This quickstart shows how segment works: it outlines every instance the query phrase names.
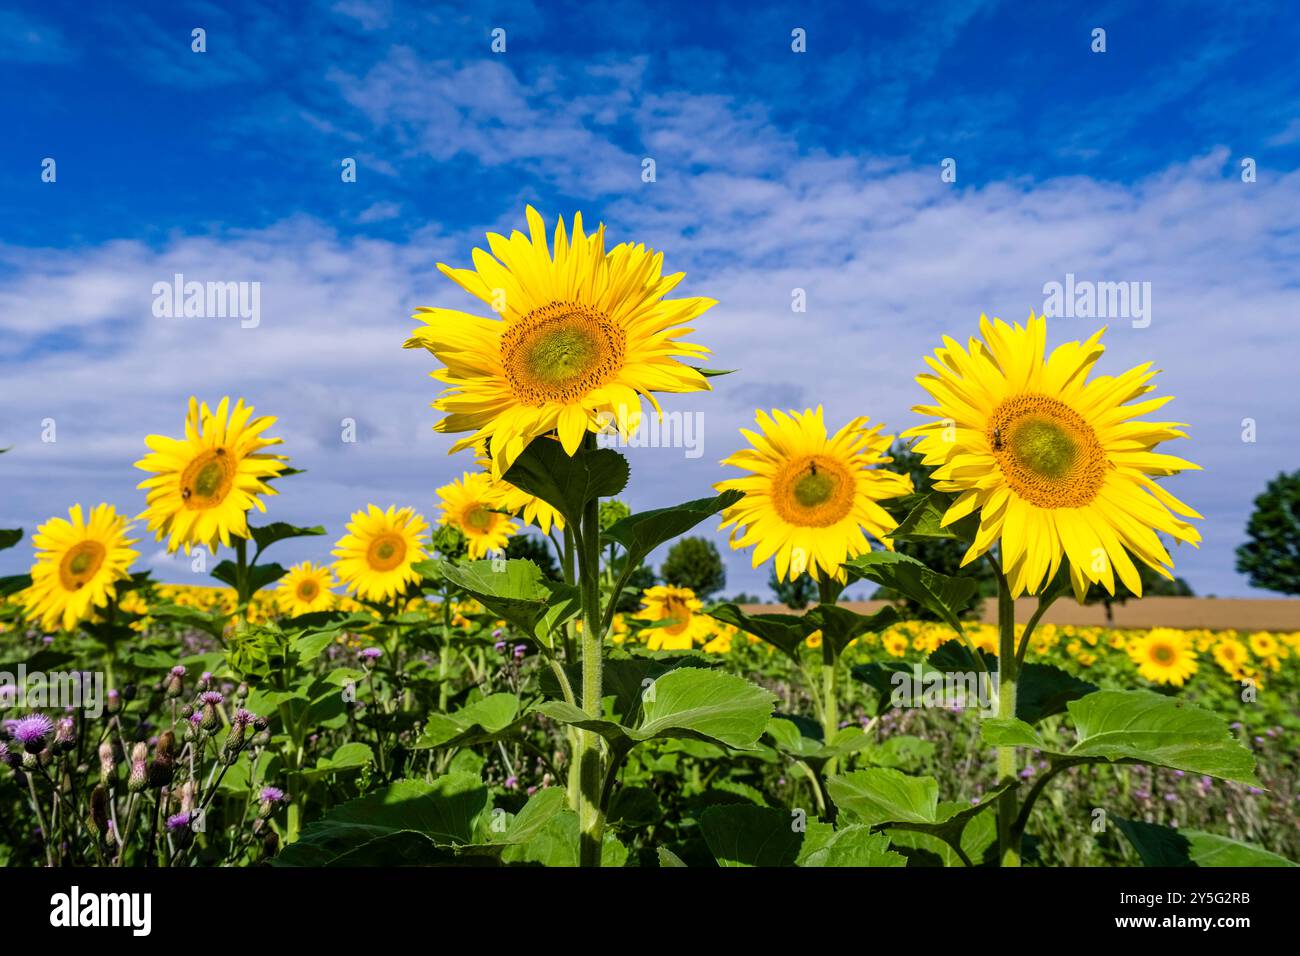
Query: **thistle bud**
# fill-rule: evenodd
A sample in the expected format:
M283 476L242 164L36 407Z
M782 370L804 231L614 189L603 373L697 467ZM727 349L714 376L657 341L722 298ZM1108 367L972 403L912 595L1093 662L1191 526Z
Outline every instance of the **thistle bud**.
M57 721L53 748L56 754L71 752L75 747L76 740L75 723L71 717L63 717Z
M115 761L112 743L106 741L99 746L98 751L100 766L100 781L103 786L110 786L115 777Z
M154 760L148 771L148 786L155 788L161 788L171 784L175 771L175 735L170 731L166 731L159 737L155 752Z
M262 847L265 859L273 857L278 853L279 845L279 837L273 830L266 833L262 840Z
M193 781L187 781L180 787L180 793L181 811L189 813L193 813L196 807L196 787Z
M224 702L223 694L213 691L208 691L200 694L199 701L202 706L200 728L210 734L220 727L221 720L216 708Z
M248 684L242 681L238 686L235 692L235 696L238 700L242 701L247 699L250 693L250 689Z
M116 715L121 711L123 704L122 693L115 689L110 689L107 693L107 712L111 715Z
M91 794L89 812L87 823L92 834L102 843L105 839L109 828L108 796L107 789L100 785L95 787Z
M183 678L185 674L185 668L181 665L177 665L171 669L169 674L163 683L163 692L167 698L173 699L181 696L183 692Z
M148 769L147 765L148 749L144 743L136 743L132 749L130 770L127 787L129 792L136 793L144 790L148 784Z

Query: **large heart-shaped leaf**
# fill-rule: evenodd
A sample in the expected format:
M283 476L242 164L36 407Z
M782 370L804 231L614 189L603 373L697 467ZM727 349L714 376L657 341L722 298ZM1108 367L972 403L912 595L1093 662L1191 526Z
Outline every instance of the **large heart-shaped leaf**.
M744 495L738 491L727 491L717 496L689 501L673 507L652 510L631 515L615 523L604 532L604 537L621 545L626 549L629 566L639 566L656 547L687 532L703 521L739 501Z
M693 668L678 668L658 677L642 695L641 720L634 729L614 721L591 717L576 707L559 701L542 704L538 709L553 719L599 733L606 738L617 752L626 752L638 743L655 738L689 738L742 750L753 749L764 729L776 698L773 694L739 677L718 671Z
M373 762L374 758L370 745L355 741L342 744L330 757L321 758L313 768L302 771L301 775L309 780L337 773L359 770Z
M958 632L963 630L958 615L970 605L978 590L978 582L971 577L948 576L932 571L920 561L896 552L879 550L866 553L850 560L845 566L856 574L874 581L914 601L939 617Z
M583 508L589 502L599 497L611 497L623 492L629 477L629 467L625 458L613 449L580 449L572 458L566 453L558 440L539 438L530 442L503 477L508 483L549 503L559 511L571 527L580 527Z
M802 867L902 867L907 865L906 857L890 849L890 837L861 824L838 828L823 841L816 841L811 828L797 864Z
M460 747L496 740L512 731L519 723L520 701L516 695L508 693L495 693L448 714L430 713L421 736L413 745L413 749Z
M901 618L894 606L887 606L870 615L862 615L842 606L827 604L819 604L807 612L806 617L822 634L823 641L828 641L834 649L837 656L854 640L864 634L878 632L898 622Z
M986 720L981 726L985 742L999 746L1023 746L1036 748L1057 758L1080 762L1140 762L1258 786L1253 754L1233 738L1225 721L1214 713L1187 702L1143 690L1122 691L1101 690L1069 702L1067 708L1077 730L1077 742L1064 749L1050 745L1029 724L1017 719Z
M1112 816L1111 818L1138 852L1145 867L1186 867L1191 866L1214 867L1294 867L1298 864L1259 846L1220 835L1193 829L1176 829L1166 826Z
M719 867L775 867L795 865L804 842L805 830L799 824L799 817L788 811L742 803L707 808L699 817L700 832ZM814 822L803 826L831 828Z
M724 603L707 607L704 613L724 623L734 626L767 642L797 661L804 641L817 627L807 616L779 613L746 614L735 603Z
M488 808L488 791L479 778L468 773L450 773L437 778L431 784L420 780L399 780L363 797L343 803L327 813L325 817L304 827L297 841L286 847L274 862L282 866L324 866L378 838L389 837L400 831L417 831L441 847L471 843L481 818Z
M546 646L551 646L552 631L581 610L580 595L576 588L548 580L533 561L525 559L496 559L454 564L444 561L436 562L439 573L449 582Z

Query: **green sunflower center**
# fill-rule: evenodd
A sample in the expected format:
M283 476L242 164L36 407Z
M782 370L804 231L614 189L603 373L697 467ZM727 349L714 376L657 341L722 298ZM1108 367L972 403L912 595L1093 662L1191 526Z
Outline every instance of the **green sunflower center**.
M65 590L73 591L78 590L94 577L102 565L107 555L106 547L97 541L86 540L78 543L68 550L61 559L59 567L60 581Z
M316 597L319 592L319 588L316 582L312 580L303 580L298 587L298 594L299 598L306 602L310 602Z
M181 476L181 496L187 508L197 510L212 508L222 503L233 487L236 469L232 456L222 446L199 453L186 467Z
M1169 664L1175 660L1176 655L1172 648L1167 645L1160 644L1153 647L1150 652L1152 659L1158 663L1163 664Z
M822 455L811 455L790 460L774 477L771 494L773 505L779 516L789 524L807 527L826 527L837 523L847 515L852 507L856 490L856 483L851 472L838 460Z
M623 366L626 340L625 333L602 313L587 306L571 302L557 302L532 311L511 323L501 336L501 358L504 372L515 397L526 404L541 405L550 402L567 404L578 400L594 389L609 382Z
M385 532L375 537L370 543L367 549L367 562L373 570L382 572L391 570L401 564L406 554L406 543L400 535L392 532Z
M482 532L488 530L493 520L493 512L476 503L464 512L464 524L471 529Z
M1021 498L1041 508L1075 508L1085 506L1094 499L1104 483L1110 463L1092 425L1071 407L1052 397L1030 393L1008 397L990 416L986 438L1008 484Z

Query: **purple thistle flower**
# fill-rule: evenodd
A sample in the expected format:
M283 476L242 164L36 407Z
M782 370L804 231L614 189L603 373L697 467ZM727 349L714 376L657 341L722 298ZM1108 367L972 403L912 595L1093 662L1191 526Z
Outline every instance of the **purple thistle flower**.
M183 677L186 672L186 668L182 665L179 664L171 668L170 674L174 677Z
M262 788L260 796L262 801L272 803L284 802L286 795L282 790L273 786L266 786Z
M504 785L505 788L510 790L517 789L518 785L518 778L512 774L505 780Z
M358 655L362 660L372 662L377 660L383 656L382 649L375 647L368 647L360 651Z
M508 643L504 640L497 640L494 644L494 650L500 653L505 651Z
M188 830L191 822L191 813L187 812L182 812L167 817L166 825L169 832L175 833L182 830Z
M205 683L210 683L213 679L213 673L205 671L200 675L200 680Z
M238 725L246 727L254 723L257 719L257 715L242 707L237 709L233 717L233 722Z
M204 705L216 706L221 705L224 701L224 697L221 693L214 691L209 691L202 693L199 697L199 701Z
M525 655L527 651L527 646L523 644L519 644L514 647L513 655L516 660L522 659Z
M493 630L492 635L493 639L500 639L503 633L502 629L498 628Z
M44 748L46 741L54 729L54 724L46 715L34 713L12 723L9 728L11 738L22 744L29 753L38 753Z
M1263 789L1251 786L1247 790L1253 795L1260 795L1265 792Z
M203 719L202 711L196 711L190 715L188 719L192 726L197 728Z

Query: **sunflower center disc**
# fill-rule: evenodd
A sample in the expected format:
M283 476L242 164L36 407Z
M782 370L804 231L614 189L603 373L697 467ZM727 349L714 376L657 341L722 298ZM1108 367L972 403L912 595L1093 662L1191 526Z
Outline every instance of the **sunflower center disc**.
M468 527L481 532L487 530L492 522L493 513L480 505L475 505L464 512L464 524Z
M233 486L234 465L224 447L203 452L186 466L181 477L181 495L187 509L200 510L214 507L224 501Z
M535 310L510 324L501 337L501 358L506 377L516 398L527 404L539 405L549 402L570 403L607 382L622 368L625 350L625 334L602 313L578 303L556 302Z
M665 602L665 610L664 615L666 619L673 619L679 622L667 626L663 629L669 634L675 636L685 631L690 622L691 612L684 602L680 598L672 597Z
M298 596L304 601L309 602L314 599L318 592L318 585L313 581L303 581L298 588Z
M404 540L396 534L386 533L375 538L367 548L367 562L375 571L386 571L391 570L401 564L406 554L406 545Z
M66 590L78 590L94 577L102 565L106 555L106 548L98 542L86 540L78 543L65 554L60 562L59 573L61 583Z
M1174 658L1174 654L1171 648L1166 645L1158 645L1152 649L1152 656L1155 661L1164 664L1170 663Z
M772 501L779 515L788 523L801 526L822 527L833 525L845 517L852 507L856 483L848 470L838 461L818 454L791 461L773 479Z
M1009 485L1023 499L1041 508L1075 508L1085 506L1094 499L1104 482L1109 462L1092 426L1080 415L1064 403L1044 395L1024 394L1006 399L990 417L987 435L990 447Z

